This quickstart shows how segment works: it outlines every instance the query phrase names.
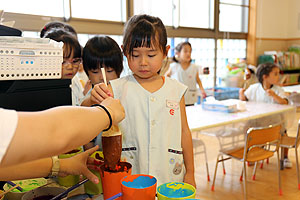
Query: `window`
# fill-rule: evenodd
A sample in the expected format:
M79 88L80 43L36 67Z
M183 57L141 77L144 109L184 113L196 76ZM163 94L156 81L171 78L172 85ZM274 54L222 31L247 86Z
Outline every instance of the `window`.
M150 0L152 1L146 0L134 0L134 14L147 14L158 17L163 21L164 25L171 26L172 26L172 17L173 7L172 0Z
M40 32L30 31L23 31L22 33L22 37L26 37L39 38L40 36Z
M204 88L209 88L213 87L214 83L214 61L215 57L214 48L215 48L214 39L198 38L181 38L177 37L179 38L170 38L170 44L168 39L168 42L171 46L171 51L173 51L173 53L171 53L172 57L174 56L175 50L174 50L177 45L182 42L188 41L191 43L192 49L192 53L191 57L192 59L192 63L194 63L199 66L200 66L199 70L200 78ZM210 74L203 74L203 70L204 66L209 68ZM170 57L170 52L168 56Z
M247 33L248 31L248 21L249 1L247 0L220 0L220 16L219 14L220 22L219 29L220 31L229 32L240 32Z
M217 52L217 83L215 83L219 86L228 86L229 81L233 85L237 86L240 84L236 82L238 81L242 81L243 77L241 73L233 73L233 71L229 74L231 64L237 64L243 62L246 58L246 45L247 41L245 40L233 39L219 39L217 42L218 49Z
M41 15L48 16L63 17L64 15L64 2L61 0L52 0L45 3L45 1L37 0L28 0L24 1L16 0L3 1L5 0L1 1L1 9L2 9L6 12L22 13L26 14Z
M202 1L196 0L181 0L180 3L180 13L179 26L187 27L208 28L213 29L214 27L214 0L200 0Z
M88 0L83 1L81 0L71 0L72 17L78 18L93 19L101 20L116 21L125 22L126 20L126 1L124 0Z
M198 38L189 38L189 42L191 43L192 47L192 54L191 56L194 61L194 63L200 66L200 78L204 88L212 88L214 84L214 72L215 46L214 39ZM203 69L206 67L210 68L209 69L210 74L203 74Z

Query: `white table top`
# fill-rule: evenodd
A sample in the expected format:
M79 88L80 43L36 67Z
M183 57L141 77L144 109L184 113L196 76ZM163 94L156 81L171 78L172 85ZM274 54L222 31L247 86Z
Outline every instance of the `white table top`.
M201 131L205 130L206 131L209 129L219 127L226 127L227 125L246 123L251 120L261 119L262 118L269 117L274 118L274 116L278 116L278 114L282 115L281 118L284 118L286 128L290 127L294 121L295 117L296 109L295 107L289 105L271 104L251 102L246 102L246 110L234 113L228 113L212 111L202 110L201 105L191 106L186 107L186 111L188 124L191 131Z
M283 87L284 91L287 92L295 92L300 93L300 85L294 85L290 86L287 86Z

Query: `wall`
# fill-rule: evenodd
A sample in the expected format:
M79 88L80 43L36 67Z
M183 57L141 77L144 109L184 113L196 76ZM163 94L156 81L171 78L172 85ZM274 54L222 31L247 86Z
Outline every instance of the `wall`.
M256 43L256 56L263 54L264 51L281 50L287 50L290 45L295 44L300 44L300 0L257 0L257 10Z
M289 0L288 17L288 38L297 38L299 41L300 39L300 1L298 0Z
M257 0L257 31L256 36L259 38L286 38L287 36L287 29L288 25L287 21L288 17L287 18L288 12L288 2L291 0Z

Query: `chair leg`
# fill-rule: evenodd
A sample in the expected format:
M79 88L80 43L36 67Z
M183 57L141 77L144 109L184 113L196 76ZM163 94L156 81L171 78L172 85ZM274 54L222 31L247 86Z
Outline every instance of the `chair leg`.
M295 148L296 165L297 174L298 184L298 188L300 191L300 179L299 170L299 166L298 155L297 148Z
M260 166L260 169L263 169L263 165L264 161L263 159Z
M243 170L244 174L243 172L244 176L243 182L244 184L243 183L244 186L244 199L247 199L247 182L246 167L246 163L244 160L243 165Z
M279 151L277 151L277 164L278 178L279 191L279 195L282 196L281 180L280 172L281 168L280 164Z
M226 174L225 165L224 166L224 161L222 161L223 172L224 176ZM222 160L224 159L222 154L221 158Z
M255 162L254 170L253 171L252 180L255 180L256 178L256 174L257 166L258 162Z
M240 181L243 181L243 167L242 170L240 177Z
M209 173L208 162L206 150L206 147L203 143L204 153L206 164L207 178L208 182L210 182L210 177Z
M219 155L218 153L216 164L214 173L213 182L211 187L211 191L214 191L214 188L216 176L218 166L219 160L220 153Z
M267 158L266 163L269 164L269 158ZM271 147L271 146L269 143L268 148L269 151Z

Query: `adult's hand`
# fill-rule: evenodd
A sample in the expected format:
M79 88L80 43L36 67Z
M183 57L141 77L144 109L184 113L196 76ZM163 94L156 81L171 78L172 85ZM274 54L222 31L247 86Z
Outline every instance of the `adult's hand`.
M74 175L83 175L93 182L93 183L98 184L99 180L96 175L95 175L89 170L87 166L94 165L94 159L90 157L89 156L93 153L99 148L98 145L86 151L69 158L64 159L60 159L60 167L59 176Z
M105 98L101 104L101 105L105 106L109 111L112 117L112 121L114 125L116 125L121 121L123 120L125 116L125 112L124 109L119 100L115 99L114 99L111 97L107 97L106 100Z

